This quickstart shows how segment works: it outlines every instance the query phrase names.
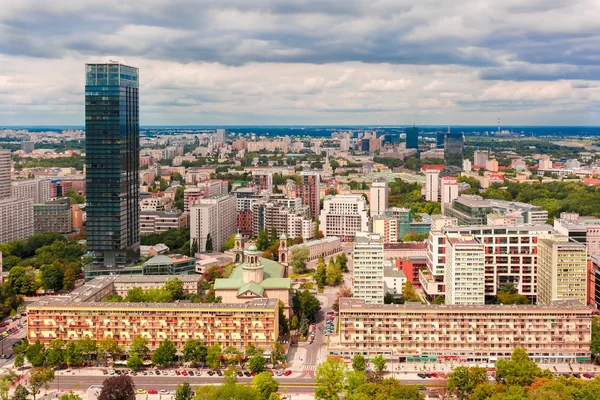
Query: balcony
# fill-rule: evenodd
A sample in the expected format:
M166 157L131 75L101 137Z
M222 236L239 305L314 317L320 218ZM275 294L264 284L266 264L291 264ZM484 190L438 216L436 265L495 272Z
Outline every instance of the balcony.
M443 284L443 282L439 282L434 280L432 276L425 271L419 270L419 281L424 291L428 295L440 295L445 293L438 290L438 286Z

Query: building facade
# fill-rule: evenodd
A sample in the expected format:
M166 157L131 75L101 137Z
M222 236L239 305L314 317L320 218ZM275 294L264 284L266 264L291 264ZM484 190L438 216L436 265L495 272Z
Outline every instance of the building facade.
M140 233L145 234L165 232L171 229L180 229L188 226L188 213L184 213L180 211L169 212L149 211L142 211L140 214Z
M370 195L369 199L370 203L370 208L371 216L377 216L383 214L388 207L389 190L387 181L379 180L381 181L374 181L371 186L370 191Z
M7 149L0 149L0 200L5 199L11 197L11 170L12 166L11 151Z
M192 246L196 245L199 251L210 251L210 248L207 250L207 244L209 237L212 242L212 250L219 251L228 238L236 232L236 200L234 196L228 195L216 195L200 199L197 204L191 207L190 224L190 242Z
M399 237L398 230L398 218L396 218L384 215L379 216L374 216L372 220L372 227L373 233L379 234L382 238L384 243L393 243L398 242Z
M472 236L468 235L457 235L447 238L447 259L445 269L445 283L446 287L445 304L453 305L458 304L466 305L473 304L485 305L485 279L484 246Z
M11 190L12 194L12 197L23 198L32 198L35 204L43 203L57 196L52 196L52 181L49 179L45 179L41 179L21 180L13 181Z
M591 358L590 346L591 334L591 309L578 302L559 302L548 305L469 305L424 305L417 303L408 303L401 305L374 305L357 298L342 298L339 304L339 336L330 338L328 354L350 358L355 354L362 354L368 357L380 354L389 359L393 358L401 362L416 361L458 360L464 362L492 363L500 359L509 359L515 347L523 347L532 359L537 362L564 363L589 362Z
M339 237L343 240L352 240L357 232L364 232L369 231L369 222L368 213L366 209L366 202L363 196L359 195L336 195L336 196L326 196L319 218L320 228L324 236L335 236Z
M87 249L94 253L94 266L123 266L132 264L139 259L139 147L139 92L138 69L117 63L106 64L86 64L85 111L86 131Z
M449 132L445 134L444 147L444 169L452 173L458 172L462 169L463 161L463 144L464 140L462 132Z
M33 200L28 198L22 199L8 197L10 198L0 199L0 244L17 239L25 239L34 234L34 223Z
M384 290L384 248L383 243L379 235L366 232L358 232L355 237L353 249L353 297L362 299L368 304L383 304Z
M300 172L300 184L296 185L295 189L296 193L296 197L302 198L302 204L310 206L310 216L314 218L318 218L320 207L320 176L318 172L305 171Z
M71 206L69 198L48 200L44 203L34 204L34 233L39 233L54 232L62 234L69 234L72 230Z
M417 128L413 126L413 127L406 128L406 148L409 149L418 149L418 128Z

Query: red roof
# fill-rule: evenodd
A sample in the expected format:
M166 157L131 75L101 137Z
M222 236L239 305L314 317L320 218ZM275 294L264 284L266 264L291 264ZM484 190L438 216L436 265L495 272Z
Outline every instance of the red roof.
M586 178L582 181L586 184L589 185L600 185L600 179L596 178Z
M421 171L424 171L430 169L434 169L440 171L444 168L444 165L442 164L427 164L422 166Z

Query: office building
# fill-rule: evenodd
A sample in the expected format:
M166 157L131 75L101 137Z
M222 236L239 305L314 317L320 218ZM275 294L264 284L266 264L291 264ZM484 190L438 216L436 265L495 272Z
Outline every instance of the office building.
M17 239L25 239L34 234L34 223L33 200L27 198L23 199L8 197L10 198L0 199L0 244Z
M302 198L302 204L310 206L310 216L316 219L318 217L320 208L320 176L317 172L305 171L300 172L300 184L296 185L295 189L296 193L296 197Z
M463 162L463 171L467 173L471 172L472 168L472 164L470 160L468 159L464 159Z
M306 241L301 244L292 245L292 246L288 248L288 259L291 263L292 259L291 257L292 251L295 247L306 247L309 251L308 261L315 260L321 257L326 257L331 256L342 251L340 238L333 236L329 236L321 239L310 240Z
M27 154L29 154L33 152L35 148L35 143L32 141L23 141L21 144L21 150L22 150Z
M225 142L226 134L225 129L216 129L215 140L218 143L223 143Z
M17 180L12 182L11 191L12 197L23 198L31 198L34 202L34 204L43 203L49 200L53 197L61 197L63 196L52 196L52 180L42 178L40 179Z
M124 266L132 264L139 259L139 146L139 92L138 69L117 63L106 64L86 64L85 111L86 125L86 139L87 247L94 255L94 266Z
M449 173L453 174L461 171L463 163L463 134L459 132L449 132L445 134L444 149L444 169Z
M11 154L10 150L4 149L0 149L0 200L11 197L11 173L12 163Z
M319 226L324 236L335 236L339 237L343 240L352 240L357 232L365 232L369 231L369 221L368 212L366 208L366 202L363 196L359 195L337 195L333 196L326 196L323 205L319 218L320 225Z
M539 363L565 363L590 362L591 320L592 312L590 308L574 301L559 302L548 305L427 305L417 303L375 305L358 298L342 298L339 302L339 334L330 338L327 354L340 357L350 361L356 353L371 357L381 353L385 358L401 362L448 361L456 360L465 363L493 363L499 359L509 359L515 347L523 347L531 359Z
M493 208L488 200L484 200L481 196L475 195L461 195L450 204L445 206L444 210L444 214L458 219L459 225L482 225L486 223L487 219L487 215L493 212Z
M144 337L150 350L155 350L165 339L169 339L181 353L187 340L195 339L210 347L217 344L224 348L232 346L242 351L252 345L259 349L267 350L278 340L279 316L277 299L259 299L240 304L193 303L185 302L155 303L118 303L102 301L109 295L119 293L113 282L123 277L100 277L66 295L45 297L29 305L27 319L28 324L27 337L32 343L38 340L45 345L56 339L70 342L86 338L98 341L108 338L113 338L121 348L128 348L136 336ZM135 277L129 284L144 287L162 287L165 281L145 283L146 277ZM186 282L187 276L165 276L166 280L176 277ZM189 276L196 279L198 288L201 276Z
M183 276L192 274L195 275L196 271L196 260L193 258L179 254L161 255L155 255L143 264L143 275L150 277L151 276L158 276L161 278L166 275L179 275ZM198 280L197 276L193 276L192 280ZM133 277L130 279L137 281L138 277ZM199 294L199 291L195 291L194 294Z
M454 177L443 177L440 181L440 197L442 213L443 213L446 207L450 205L453 201L457 199L459 195L459 190L458 183Z
M165 211L142 211L140 214L140 233L144 235L146 234L166 232L171 229L180 229L188 226L188 213L184 213L180 211L167 212Z
M455 235L447 237L447 258L445 268L445 283L446 287L445 304L461 304L465 305L474 304L485 304L485 277L484 246L471 235Z
M554 235L547 238L540 238L538 245L538 274L537 281L538 289L537 304L548 304L558 300L577 300L583 304L587 304L587 253L585 244L569 241L568 236Z
M353 297L362 299L368 304L383 304L384 290L384 249L383 242L379 235L366 232L357 232L354 239L353 254L354 267L353 270Z
M474 160L473 165L477 168L486 168L487 164L489 160L489 151L487 150L475 150L474 155Z
M69 234L72 230L71 206L69 198L64 198L60 199L55 199L33 205L34 213L34 233L40 233L53 232L63 234Z
M555 218L554 223L554 229L559 233L568 237L571 241L575 241L581 243L586 244L588 249L588 254L591 256L596 256L600 255L600 219L593 216L581 216L576 213L562 212L559 218Z
M216 195L200 199L197 204L191 206L190 225L190 242L191 246L197 246L198 251L202 252L215 250L219 251L231 235L235 234L236 230L236 200L234 196L228 195ZM209 245L207 250L207 242Z
M388 198L389 194L388 181L379 180L373 182L370 189L370 210L371 216L375 216L383 214L388 207Z
M444 132L437 132L436 135L436 144L435 148L438 149L444 149L445 137L446 133Z
M430 201L435 202L439 201L439 176L440 172L436 169L430 169L425 171L425 183L423 191L423 194L426 201Z
M252 173L252 182L256 188L256 191L259 193L264 192L270 195L273 191L273 182L272 173L267 171L261 170L253 170Z
M418 149L418 130L417 128L413 126L406 129L406 148L409 149Z

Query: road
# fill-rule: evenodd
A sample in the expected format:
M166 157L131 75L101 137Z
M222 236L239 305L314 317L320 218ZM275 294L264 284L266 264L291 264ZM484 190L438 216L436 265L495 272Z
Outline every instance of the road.
M9 335L8 337L0 341L0 354L12 354L12 344L17 341L26 336L26 328L22 328L17 333ZM19 320L17 320L11 323L6 327L0 328L0 332L4 332L13 327L14 327L21 322L25 322L27 318L22 318ZM0 359L0 368L9 367L14 363L14 357L8 360L4 359Z

